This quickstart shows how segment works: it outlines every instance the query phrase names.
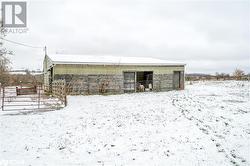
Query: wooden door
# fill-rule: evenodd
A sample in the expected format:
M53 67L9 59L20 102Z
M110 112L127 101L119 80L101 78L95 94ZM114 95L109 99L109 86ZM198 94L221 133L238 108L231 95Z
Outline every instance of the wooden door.
M131 92L135 92L135 72L124 72L124 92L126 93Z
M180 89L180 78L181 74L180 71L174 71L173 78L173 89Z

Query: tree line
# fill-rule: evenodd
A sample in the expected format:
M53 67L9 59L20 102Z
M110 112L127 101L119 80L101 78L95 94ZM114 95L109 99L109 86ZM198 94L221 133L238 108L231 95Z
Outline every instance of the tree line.
M216 72L214 75L208 74L186 74L186 79L187 81L202 80L250 80L250 73L247 74L242 70L238 68L236 68L232 74L225 73L221 72L223 73Z

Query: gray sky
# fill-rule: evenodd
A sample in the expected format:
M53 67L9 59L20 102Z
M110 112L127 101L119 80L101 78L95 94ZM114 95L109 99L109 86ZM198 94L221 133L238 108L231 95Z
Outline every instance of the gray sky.
M206 73L225 72L232 73L235 68L240 68L250 73L250 1L246 0L233 1L227 0L196 0L192 1L186 0L169 1L165 0L83 0L79 1L69 0L43 0L37 1L27 1L28 26L29 30L26 34L8 34L7 39L36 46L48 46L48 54L52 53L81 54L105 54L121 56L137 56L152 57L174 61L182 61L187 63L187 72ZM28 48L12 44L6 42L4 45L16 54L11 56L13 69L27 68L32 69L42 69L42 62L44 55L43 49L36 49Z

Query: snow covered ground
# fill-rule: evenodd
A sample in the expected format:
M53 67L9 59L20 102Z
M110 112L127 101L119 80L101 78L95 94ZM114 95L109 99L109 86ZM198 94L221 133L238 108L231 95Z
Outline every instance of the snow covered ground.
M0 112L0 165L123 165L217 165L250 165L250 105L249 82L226 81L224 82L201 82L185 86L187 90L155 93L143 93L106 96L70 96L68 105L65 109L49 112L33 112L25 114L21 112Z

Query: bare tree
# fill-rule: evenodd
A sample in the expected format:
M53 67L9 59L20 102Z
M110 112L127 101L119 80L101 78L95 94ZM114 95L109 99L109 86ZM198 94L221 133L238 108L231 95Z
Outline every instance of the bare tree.
M217 72L215 73L216 79L217 81L219 78L219 72Z
M221 72L223 73L216 72L215 75L217 80L221 79L226 80L230 79L230 75L226 73Z
M31 75L31 73L29 69L25 69L26 76L27 75Z
M244 75L244 71L239 69L235 69L234 74L233 72L233 76L238 80L241 80Z
M9 66L10 60L5 55L1 54L0 57L0 77L1 75L0 80L0 84L1 82L3 86L4 85L8 83L9 79L9 75L8 70L9 72Z
M6 30L3 26L2 18L0 18L0 75L1 75L0 79L0 83L4 84L3 85L8 83L9 79L9 74L8 72L10 68L9 69L10 61L10 60L8 56L7 55L13 54L13 53L7 50L4 46L3 40L6 35Z

